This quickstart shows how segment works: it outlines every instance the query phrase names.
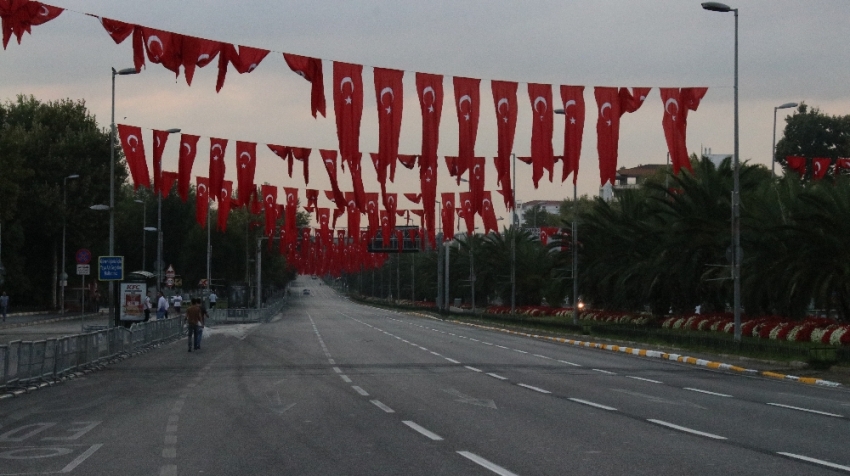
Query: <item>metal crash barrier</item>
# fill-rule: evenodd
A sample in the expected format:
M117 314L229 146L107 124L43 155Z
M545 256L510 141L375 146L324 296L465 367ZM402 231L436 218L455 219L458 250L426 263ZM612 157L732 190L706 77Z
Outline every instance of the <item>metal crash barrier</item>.
M260 309L244 308L211 309L209 312L209 318L211 322L215 324L236 323L247 323L268 322L273 317L280 312L287 303L285 299L281 299L268 304L267 306Z
M183 335L183 325L181 317L133 324L130 328L117 327L54 339L35 341L14 341L0 347L0 389L26 387L36 383L49 381L86 368L97 365L112 359L119 355L134 352L146 346L159 343Z

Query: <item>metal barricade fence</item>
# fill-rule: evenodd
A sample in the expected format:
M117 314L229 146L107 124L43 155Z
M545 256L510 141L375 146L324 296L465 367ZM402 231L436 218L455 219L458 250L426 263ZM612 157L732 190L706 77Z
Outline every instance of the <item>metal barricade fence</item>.
M134 352L147 345L158 343L181 335L183 330L182 318L176 318L132 324L131 328L117 327L41 341L13 341L0 347L0 390L28 385L33 382L58 378L88 366L105 362L123 353Z

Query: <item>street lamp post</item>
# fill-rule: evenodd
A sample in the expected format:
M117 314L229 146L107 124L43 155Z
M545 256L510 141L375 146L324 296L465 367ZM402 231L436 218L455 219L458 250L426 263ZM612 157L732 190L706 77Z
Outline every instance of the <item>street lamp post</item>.
M111 68L112 73L111 90L111 123L110 146L110 177L109 226L109 256L114 256L114 237L115 195L115 156L114 158L116 129L115 118L115 77L119 75L126 75L139 74L135 68L128 68L116 71L115 68ZM114 281L109 281L109 304L110 316L107 324L111 327L114 323L115 300L114 291Z
M573 184L573 207L571 231L571 236L572 264L571 269L573 284L573 324L578 324L578 265L577 260L578 256L577 251L577 210L578 206L577 199L577 177L574 177ZM556 109L554 113L566 115L565 109ZM577 171L573 171L573 174L577 174Z
M146 221L146 200L135 199L134 202L143 204L143 230L142 237L143 235L142 257L142 261L141 270L145 270L146 260L146 233L147 228Z
M516 209L517 205L516 196L516 154L512 153L512 199L513 203L511 229L511 274L510 278L511 282L511 313L512 317L515 317L516 304L516 237L518 224L517 219L517 213Z
M705 10L724 13L733 12L734 16L734 152L734 164L732 202L732 219L733 247L732 251L733 263L733 287L734 341L741 342L741 279L740 275L741 269L742 252L740 240L740 186L739 177L740 173L739 152L739 118L738 55L738 9L718 2L705 2L700 5Z
M60 286L61 314L65 315L65 288L67 284L67 276L65 264L66 250L66 218L67 196L67 180L80 178L78 174L73 174L63 178L63 208L62 212L63 220L62 245L62 254L60 280Z
M771 167L772 175L775 176L775 159L776 137L777 110L797 107L798 103L793 102L789 102L776 107L774 107L773 135L772 147L771 162Z
M162 197L163 191L159 190L157 194L157 237L157 260L156 264L157 276L157 282L156 291L161 292L162 274L164 264L162 260L163 248L162 215ZM182 132L180 128L172 128L165 131L170 134ZM156 178L156 182L162 187L161 175ZM166 193L171 192L168 189Z

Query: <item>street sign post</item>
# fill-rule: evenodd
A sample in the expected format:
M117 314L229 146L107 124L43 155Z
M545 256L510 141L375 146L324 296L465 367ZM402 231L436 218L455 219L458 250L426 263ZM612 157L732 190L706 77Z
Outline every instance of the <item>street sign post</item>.
M91 252L87 249L79 249L75 254L76 264L90 264L91 260L92 260L92 256Z
M77 275L82 276L86 276L90 275L90 265L88 264L77 264L76 268L77 270Z
M123 256L98 256L99 270L98 279L101 281L118 281L123 280L124 274L124 263Z

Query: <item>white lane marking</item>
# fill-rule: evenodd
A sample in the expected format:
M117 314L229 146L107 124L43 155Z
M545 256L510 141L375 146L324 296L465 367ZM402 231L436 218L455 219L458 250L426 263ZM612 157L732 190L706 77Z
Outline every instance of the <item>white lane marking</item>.
M507 349L509 348L501 345L496 344L498 345L495 346L503 349Z
M724 397L732 397L732 395L725 394L713 392L705 390L694 388L687 387L682 389L686 390L701 393L715 396Z
M160 472L160 476L177 476L177 466L175 465L165 465L161 467Z
M518 476L518 475L475 454L467 451L458 451L457 453L464 457L497 474L501 476Z
M403 421L404 424L421 434L427 437L432 440L437 441L441 441L444 439L436 434L428 430L412 421Z
M641 377L633 376L627 376L627 378L629 378L642 381L659 384L664 383L659 381Z
M567 398L571 401L582 404L605 410L612 411L617 411L616 408L600 404L585 400L576 398Z
M487 375L495 378L501 380L507 380L507 378L494 373L487 373Z
M453 333L449 333L449 335L454 336L455 336L457 335Z
M831 413L810 409L799 407L787 405L776 403L772 403L768 402L767 405L769 405L783 408L796 410L806 412L827 416L841 418L845 417L843 415Z
M464 367L472 371L477 372L481 372L483 371L474 367L468 366L466 366Z
M436 356L442 356L442 355L436 352L432 351L430 353Z
M479 342L481 341L478 340L473 338L469 338L470 341Z
M460 362L456 360L446 357L443 358L448 361L456 364L460 364Z
M389 407L378 400L371 400L371 404L372 403L379 408L387 413L395 413L394 410Z
M719 440L726 440L727 438L717 435L709 433L696 430L660 420L654 419L648 419L647 421L676 430L685 432L700 436L706 437Z
M487 342L481 341L482 344L486 345L490 345L490 346L494 345L494 344Z
M344 375L340 375L340 376L345 383L351 383L352 381L348 376Z
M569 365L577 367L582 367L580 366L582 365L571 362L562 360L557 360L558 362Z
M352 390L353 389L359 394L362 396L369 396L369 395L365 390L358 386L352 386Z
M335 365L336 364L334 359L330 358L328 360L331 365Z
M63 473L69 473L72 471L94 453L104 445L102 444L94 444L58 472Z
M609 375L616 375L616 373L600 369L591 369L594 371Z
M551 392L537 387L521 383L518 383L517 385L531 390L546 394L551 394Z
M778 452L776 453L790 458L798 459L804 461L818 464L829 467L834 469L838 469L850 472L850 466L846 466L842 465L801 455L794 454L785 452Z
M420 346L419 347L420 349L424 351L430 351L427 348Z
M522 353L524 354L528 354L528 352L522 350L516 349L512 349L516 352Z
M342 372L340 368L338 367L333 367L334 372L338 373L336 374L341 374Z
M533 356L540 358L549 360L553 360L552 358L544 355L538 354L533 354Z

